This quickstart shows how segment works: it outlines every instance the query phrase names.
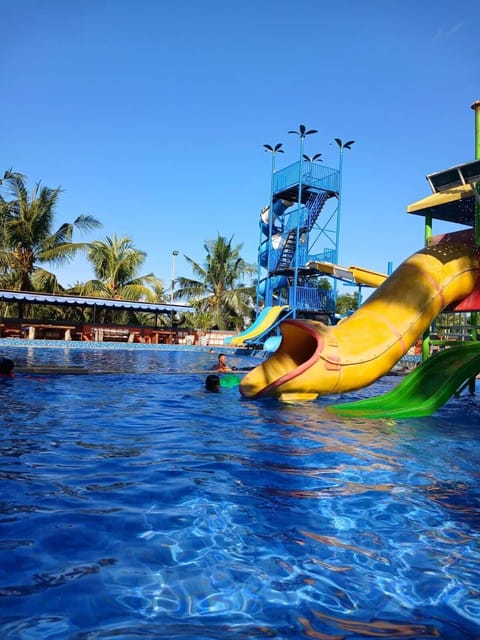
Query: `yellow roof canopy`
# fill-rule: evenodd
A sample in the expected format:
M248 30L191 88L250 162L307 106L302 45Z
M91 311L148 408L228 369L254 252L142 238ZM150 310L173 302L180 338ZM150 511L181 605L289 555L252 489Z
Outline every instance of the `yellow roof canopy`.
M475 194L473 185L468 183L449 188L441 192L435 193L411 204L407 208L407 213L411 213L424 216L430 216L435 219L462 224L469 226L474 226L475 216Z

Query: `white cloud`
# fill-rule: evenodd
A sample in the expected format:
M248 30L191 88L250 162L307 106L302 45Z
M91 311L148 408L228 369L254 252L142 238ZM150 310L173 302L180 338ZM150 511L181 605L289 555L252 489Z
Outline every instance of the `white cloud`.
M446 29L442 28L438 29L433 39L447 39L453 37L457 33L463 28L463 22L459 22Z

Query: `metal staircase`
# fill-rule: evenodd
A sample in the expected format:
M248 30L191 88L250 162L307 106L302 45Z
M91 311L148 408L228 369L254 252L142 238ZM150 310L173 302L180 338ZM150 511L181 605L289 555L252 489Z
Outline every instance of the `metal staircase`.
M307 201L306 205L305 205L308 211L306 226L308 231L312 230L313 227L324 206L326 201L331 197L331 193L324 191L318 192L311 192Z
M306 213L304 221L299 221L300 227L298 231L299 235L311 231L319 216L327 199L331 197L331 193L325 191L313 192L309 193L305 208ZM297 229L293 228L286 233L284 245L278 257L277 263L273 266L273 270L279 270L292 268L297 247Z
M286 235L285 242L279 256L278 260L277 265L274 266L274 270L278 270L287 269L291 267L293 259L295 255L296 243L296 233L297 233L295 229L291 229Z
M262 218L258 256L258 272L257 299L267 306L289 304L294 318L297 313L326 314L329 318L334 312L334 307L327 294L333 299L334 295L318 286L316 273L308 266L313 247L318 246L319 240L324 240L333 245L333 255L336 255L338 223L333 231L325 224L323 229L318 224L327 211L328 222L339 220L339 203L331 213L326 205L328 199L340 201L340 171L317 162L310 161L291 164L282 169L272 171L270 208L275 211L275 203L286 202L289 206L280 213L281 229L275 229Z

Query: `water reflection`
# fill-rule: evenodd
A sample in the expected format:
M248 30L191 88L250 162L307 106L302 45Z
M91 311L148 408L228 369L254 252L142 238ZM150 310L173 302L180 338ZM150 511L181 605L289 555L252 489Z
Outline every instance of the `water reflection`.
M480 470L474 403L452 420L451 407L433 418L397 422L341 420L327 413L328 399L304 405L284 406L274 401L250 402L240 398L237 389L225 389L214 397L203 390L204 376L194 372L211 361L165 352L97 355L80 351L69 356L68 364L115 368L121 373L74 376L18 376L12 384L0 385L0 464L3 491L0 507L0 599L9 616L0 622L1 636L7 640L41 637L51 640L127 637L167 638L298 637L327 638L372 637L444 637L455 640L474 638L479 626L480 532L478 517L478 478ZM62 348L41 357L58 364ZM130 367L140 375L124 375Z

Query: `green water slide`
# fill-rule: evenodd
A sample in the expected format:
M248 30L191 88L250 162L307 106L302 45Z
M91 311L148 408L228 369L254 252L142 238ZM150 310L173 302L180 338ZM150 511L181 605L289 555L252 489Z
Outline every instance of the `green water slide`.
M329 411L344 416L378 418L384 417L403 418L418 417L431 415L439 408L469 380L475 377L480 371L480 342L472 342L448 348L440 351L425 361L403 378L395 388L381 396L329 406Z

